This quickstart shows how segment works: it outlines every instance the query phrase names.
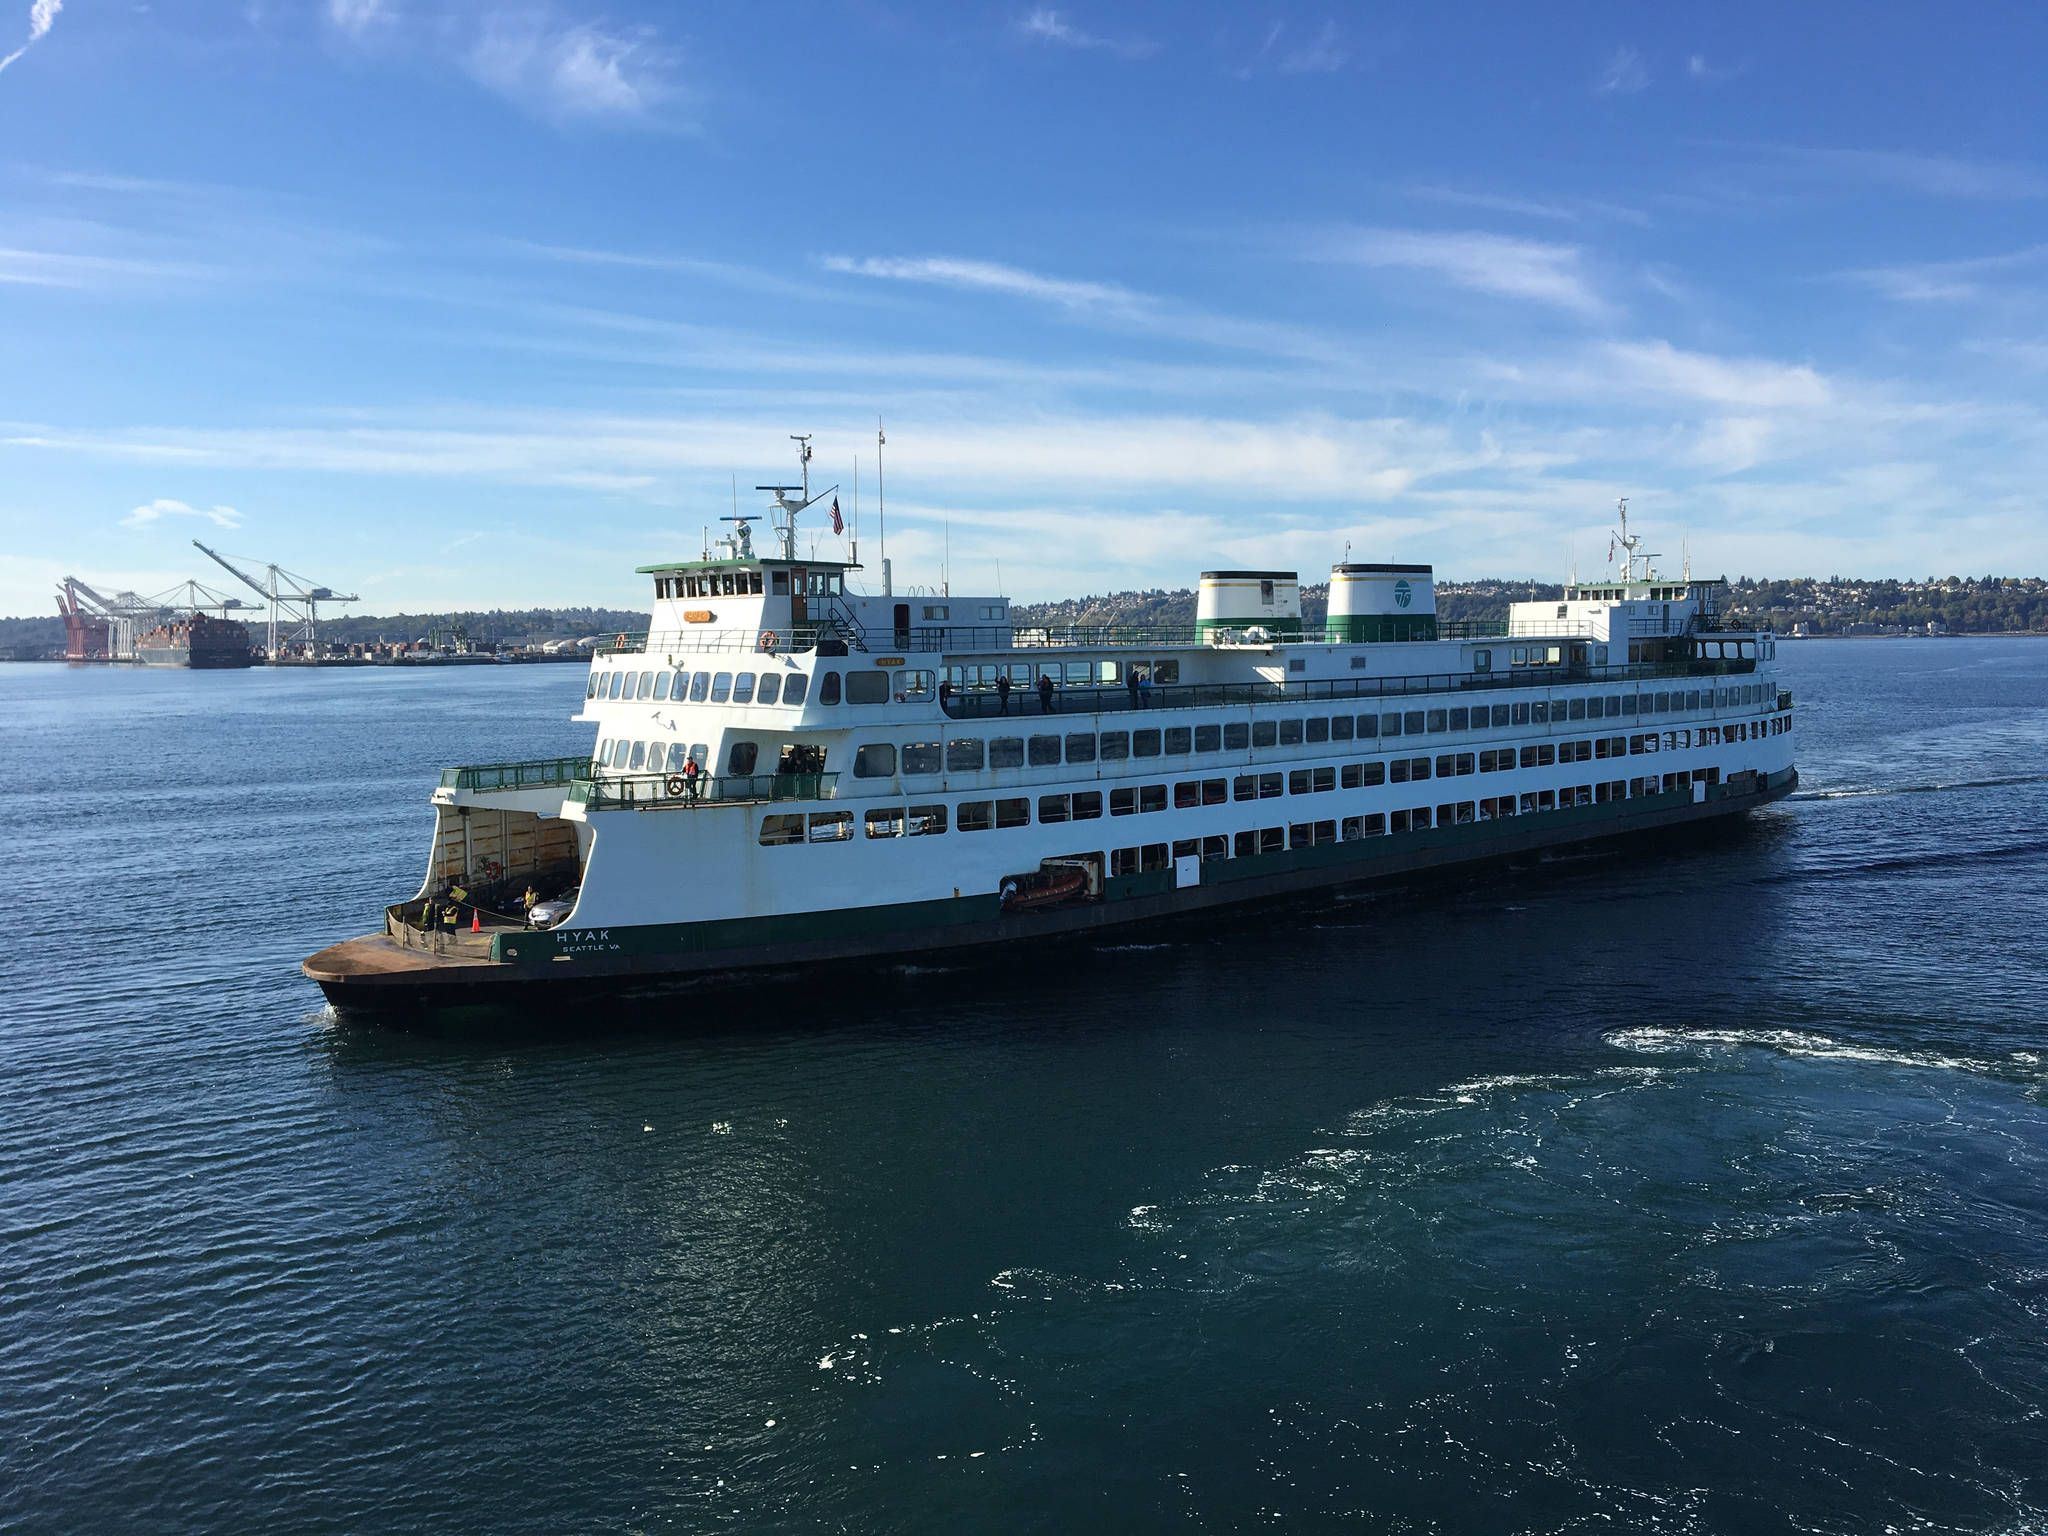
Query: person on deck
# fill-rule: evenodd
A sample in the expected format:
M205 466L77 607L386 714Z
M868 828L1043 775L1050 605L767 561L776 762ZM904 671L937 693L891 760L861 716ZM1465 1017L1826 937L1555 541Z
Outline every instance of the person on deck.
M1056 712L1054 685L1050 676L1042 670L1036 686L1042 713L1047 714Z
M682 772L687 792L691 798L695 798L699 792L700 769L693 754L685 757Z
M1136 666L1126 666L1126 685L1129 698L1129 707L1135 710L1141 706L1139 673Z
M1012 686L1010 678L1006 674L998 677L996 688L999 704L999 713L1007 715L1007 705Z

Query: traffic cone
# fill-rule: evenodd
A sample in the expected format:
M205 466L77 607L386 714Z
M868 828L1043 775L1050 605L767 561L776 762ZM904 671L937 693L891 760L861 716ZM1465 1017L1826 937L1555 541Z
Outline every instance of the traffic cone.
M480 916L480 909L473 909L471 933L480 933L481 929Z

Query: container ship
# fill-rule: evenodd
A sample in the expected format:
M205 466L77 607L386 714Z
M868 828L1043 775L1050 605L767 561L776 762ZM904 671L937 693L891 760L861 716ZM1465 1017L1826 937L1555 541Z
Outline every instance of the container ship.
M248 628L241 622L195 613L141 633L134 642L135 660L149 666L200 669L250 668L254 660Z
M773 551L757 555L746 517L701 556L638 567L651 586L651 630L614 636L594 654L579 714L593 750L569 759L448 767L431 796L435 825L419 890L385 908L382 928L318 952L302 968L342 1010L419 1011L475 1002L539 1004L647 985L973 946L983 954L1050 935L1125 928L1429 870L1597 842L1616 844L1770 805L1796 787L1794 702L1778 681L1774 635L1730 621L1722 583L1657 574L1622 512L1620 568L1605 581L1569 584L1562 602L1518 602L1500 623L1440 622L1429 565L1342 562L1331 569L1327 622L1305 630L1294 570L1205 571L1192 632L1020 628L1003 596L903 595L854 591L856 562L804 557L795 532L808 487L762 487L772 492Z

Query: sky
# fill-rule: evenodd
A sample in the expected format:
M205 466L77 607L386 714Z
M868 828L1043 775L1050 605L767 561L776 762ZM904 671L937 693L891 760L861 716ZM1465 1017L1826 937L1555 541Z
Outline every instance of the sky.
M228 585L190 540L360 596L353 612L645 603L639 564L689 556L794 469L790 433L813 433L812 479L859 513L861 584L876 591L885 538L897 585L1027 599L1191 583L1204 567L1431 562L1442 578L1605 576L1617 497L1672 571L1689 552L1695 574L1912 576L2048 572L2048 20L2040 4L1599 5L617 5L451 0L0 0L0 614L50 613L57 579L153 593L191 576ZM817 509L800 530L805 551L842 555ZM877 515L876 422L885 423L886 530Z

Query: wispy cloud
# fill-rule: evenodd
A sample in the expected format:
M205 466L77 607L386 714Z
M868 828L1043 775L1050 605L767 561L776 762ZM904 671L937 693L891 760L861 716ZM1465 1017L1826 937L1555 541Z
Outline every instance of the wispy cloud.
M231 529L239 527L243 520L242 514L232 507L218 505L208 508L198 508L174 499L160 498L134 508L121 521L121 526L136 528L148 527L167 517L189 517L209 520L219 527Z
M1641 53L1633 47L1623 46L1615 49L1602 66L1595 88L1599 94L1636 94L1646 89L1651 83L1651 77L1646 63Z
M1742 64L1726 67L1715 67L1703 55L1695 53L1689 56L1686 65L1686 74L1692 80L1706 82L1719 82L1733 79L1744 73L1748 65Z
M210 275L213 269L185 263L111 257L74 252L0 247L0 283L39 287L84 289L143 279L192 278Z
M1333 73L1341 70L1349 60L1348 50L1343 46L1340 32L1334 20L1326 20L1318 31L1307 43L1282 51L1276 67L1282 74Z
M30 9L30 21L28 38L20 47L0 59L0 71L4 71L22 57L28 49L48 34L63 6L64 0L33 0Z
M1999 276L2048 264L2048 245L2036 245L2017 251L1992 256L1942 262L1900 264L1849 271L1841 276L1870 287L1886 297L1903 302L1957 302L1981 298L1994 289Z
M1873 184L1926 196L1978 201L2026 200L2048 197L2048 178L2030 167L1921 153L1761 144L1733 146L1762 152L1783 168L1834 181Z
M472 80L533 114L558 122L594 123L621 127L672 128L680 126L676 109L686 96L678 75L680 54L649 27L620 28L586 20L552 0L534 0L522 5L483 7L442 0L400 7L394 0L324 0L325 19L340 43L378 57L420 56L452 65Z
M1589 318L1607 318L1612 308L1595 290L1583 271L1583 256L1578 246L1519 240L1487 233L1366 230L1345 233L1321 244L1320 258L1382 268L1406 268L1427 271L1465 289L1552 306Z
M1289 40L1287 22L1277 19L1267 26L1259 46L1244 63L1230 71L1238 80L1249 80L1266 73L1289 74L1339 73L1350 61L1351 54L1335 21L1326 19L1314 35L1300 41Z
M359 36L378 24L391 22L396 18L386 0L328 0L326 9L330 22L345 32Z
M1601 351L1624 383L1711 404L1757 409L1823 406L1834 397L1828 381L1810 367L1785 364L1767 359L1735 358L1679 350L1663 340L1607 343Z
M1016 23L1017 33L1029 40L1084 51L1097 51L1128 59L1140 59L1156 53L1158 46L1154 41L1140 36L1114 37L1092 33L1074 25L1060 11L1041 7L1031 11Z
M1051 277L1000 263L951 257L884 258L825 255L819 261L826 270L860 276L932 284L959 289L999 292L1075 309L1100 308L1134 309L1151 303L1145 296L1114 284Z
M544 17L499 15L488 22L463 62L474 79L512 101L549 118L636 123L653 123L657 110L674 101L681 93L673 77L676 55L647 32L613 33L588 23L563 27Z
M505 244L523 254L563 264L607 267L699 277L735 288L769 295L845 303L845 291L824 284L803 282L744 265L701 258L556 245L513 238Z
M1429 202L1557 222L1583 222L1601 220L1647 226L1650 218L1640 210L1600 199L1573 198L1568 200L1548 201L1518 196L1425 185L1406 188L1409 196Z

